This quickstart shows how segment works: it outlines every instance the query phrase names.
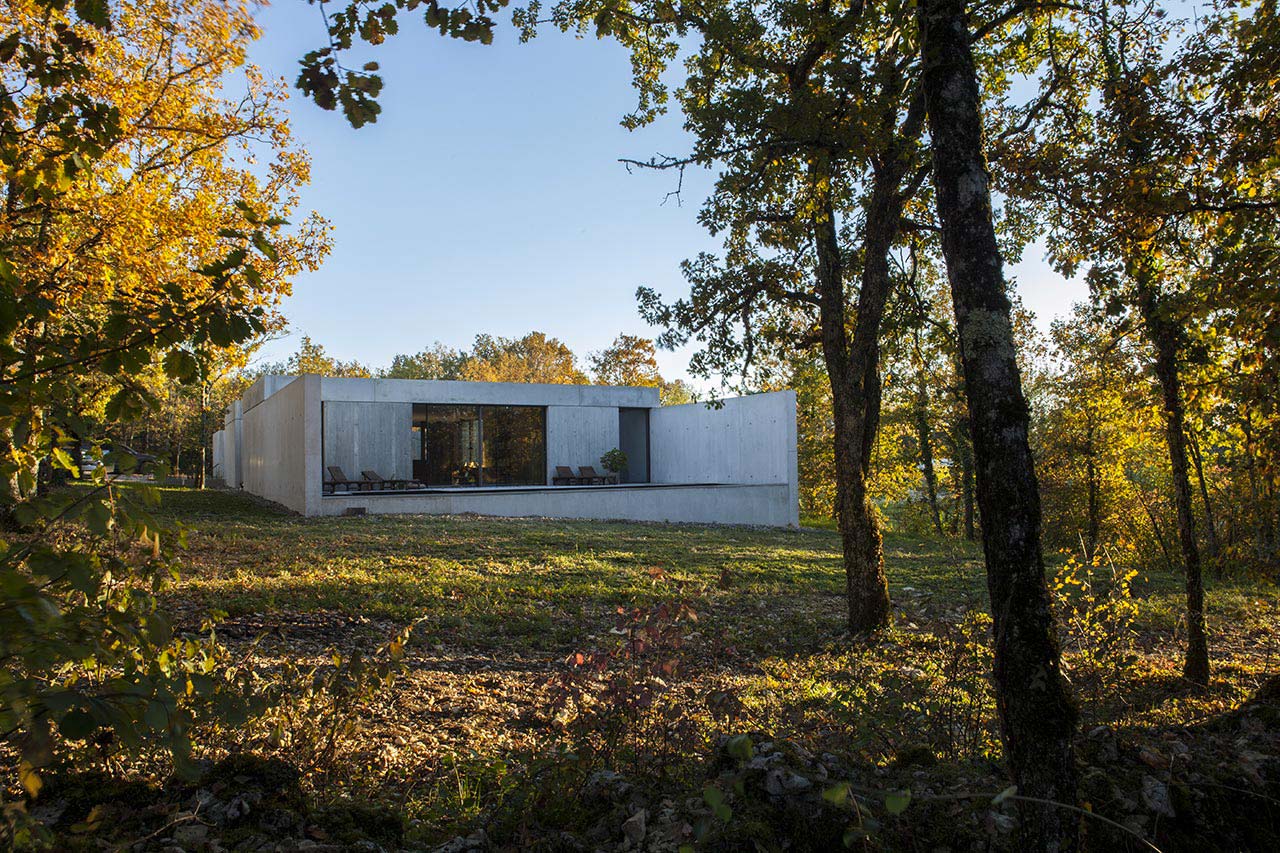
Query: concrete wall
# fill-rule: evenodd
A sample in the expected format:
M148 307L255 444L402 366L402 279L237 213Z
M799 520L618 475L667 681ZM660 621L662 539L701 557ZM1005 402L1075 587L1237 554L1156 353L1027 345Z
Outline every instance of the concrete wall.
M784 484L793 496L792 524L798 525L798 483L796 399L793 391L782 391L727 399L718 410L699 403L657 408L650 412L650 457L651 482L658 483Z
M264 376L242 397L238 430L234 416L222 432L222 465L229 469L234 454L244 488L307 515L336 514L355 506L372 512L433 513L783 525L798 525L795 393L781 392L727 400L719 410L700 404L658 408L658 389L308 377ZM367 468L389 478L411 478L414 455L411 406L415 402L546 406L548 477L556 465L600 467L599 456L619 445L619 408L650 408L650 481L683 487L609 487L385 495L321 496L324 465L338 465L353 479Z
M617 408L561 406L548 406L546 414L548 484L556 466L565 465L576 469L584 465L589 465L604 474L600 459L603 454L619 445L619 417Z
M303 514L318 514L321 495L321 417L319 376L305 376L280 388L257 405L245 411L242 421L244 456L243 469L245 490L277 502Z
M438 403L551 406L654 407L659 405L658 389L646 387L621 387L574 385L506 383L324 377L321 381L324 401Z
M212 463L211 474L214 479L226 481L226 475L224 467L224 446L225 430L217 430L212 437Z
M534 491L496 490L477 493L461 489L445 493L390 495L342 495L325 497L320 507L323 515L339 515L348 510L358 508L374 514L472 514L509 517L533 517L780 526L796 526L796 508L786 484L764 485L674 486L600 486L580 488L566 487Z
M224 424L223 471L222 477L227 486L233 488L243 487L243 451L242 402L238 400L231 404L224 415Z
M262 376L247 389L241 397L244 412L256 406L298 378L293 376L271 374Z
M412 480L412 459L419 455L412 426L412 403L367 403L327 401L323 403L323 467L326 478L328 466L340 466L347 477L358 480L363 470L373 470L384 478Z

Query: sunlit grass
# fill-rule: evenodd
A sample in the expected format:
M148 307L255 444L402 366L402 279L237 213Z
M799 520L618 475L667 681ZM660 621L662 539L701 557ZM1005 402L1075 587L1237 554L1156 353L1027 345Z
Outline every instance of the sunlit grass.
M707 744L722 726L698 704L716 690L732 690L748 715L738 725L889 767L902 754L924 752L990 769L1000 750L990 693L986 582L980 549L971 543L888 531L883 550L894 603L894 627L867 642L845 633L844 577L838 535L831 529L788 530L611 522L412 516L302 519L239 494L165 489L162 515L189 528L181 582L165 595L192 625L206 611L219 610L261 632L285 625L278 649L316 654L322 645L370 646L411 620L422 620L411 645L408 673L349 750L382 769L362 782L379 797L394 796L423 821L423 838L446 836L457 821L491 806L522 762L553 747L559 736L548 727L548 691L571 652L610 646L620 610L682 598L698 613L681 652L688 660L675 684ZM1135 663L1104 679L1067 660L1082 705L1082 732L1100 724L1131 732L1195 723L1240 705L1279 658L1280 598L1274 585L1246 578L1208 579L1208 615L1216 678L1208 691L1193 690L1180 681L1184 597L1182 577L1161 571L1144 573L1136 580ZM408 743L393 760L382 757L388 736ZM1062 555L1048 554L1050 575L1065 561Z

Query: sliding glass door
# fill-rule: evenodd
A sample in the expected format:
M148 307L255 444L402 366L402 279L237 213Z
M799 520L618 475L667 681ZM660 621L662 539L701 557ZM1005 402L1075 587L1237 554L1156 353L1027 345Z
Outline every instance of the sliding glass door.
M541 407L414 404L413 425L416 457L413 461L414 478L425 485L458 487L546 485L545 409Z

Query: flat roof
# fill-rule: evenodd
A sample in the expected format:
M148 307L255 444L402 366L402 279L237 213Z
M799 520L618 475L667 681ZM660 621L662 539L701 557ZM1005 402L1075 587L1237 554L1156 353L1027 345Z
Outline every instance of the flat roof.
M321 401L341 402L414 403L649 408L660 407L659 389L655 387L459 381L342 377L321 377ZM258 379L242 396L242 408L246 412L298 377L266 374Z

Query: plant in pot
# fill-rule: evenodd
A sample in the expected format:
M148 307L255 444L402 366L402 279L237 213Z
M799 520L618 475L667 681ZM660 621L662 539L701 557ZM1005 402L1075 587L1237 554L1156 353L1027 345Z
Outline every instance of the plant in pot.
M617 482L619 473L627 467L628 460L626 454L618 448L614 448L605 453L600 460L602 467L614 477Z

